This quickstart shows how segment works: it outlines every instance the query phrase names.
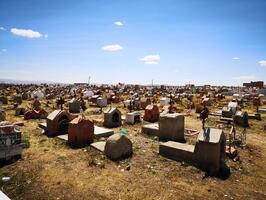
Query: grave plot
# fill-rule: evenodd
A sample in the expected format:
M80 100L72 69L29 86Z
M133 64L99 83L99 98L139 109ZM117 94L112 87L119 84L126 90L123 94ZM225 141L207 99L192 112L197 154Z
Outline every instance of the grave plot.
M5 122L0 122L0 160L4 160L5 161L10 160L14 158L20 158L23 148L26 147L25 143L22 142L21 137L21 133L18 129L17 131L16 125L10 122L3 121Z
M195 146L193 145L170 141L164 143L160 143L159 149L159 153L164 156L174 160L180 161L184 161L190 163L199 167L210 174L213 175L219 174L224 168L225 160L225 156L226 138L222 130L210 128L205 128L207 129L201 131L199 135Z
M116 108L110 108L108 111L104 112L104 127L111 128L117 127L121 126L121 112Z
M74 98L68 102L69 104L69 112L72 113L80 113L81 104L79 100L78 102L78 100Z
M127 136L120 134L114 134L108 138L106 142L101 141L99 142L92 143L91 146L92 147L100 151L106 155L109 158L114 161L115 161L130 157L133 153L132 143L127 137Z
M169 140L183 142L185 141L184 136L184 128L185 130L184 123L184 115L175 113L176 114L169 114L161 115L159 119L159 123L157 124L149 124L142 126L142 132L147 134L149 135L153 135L157 136L162 140Z

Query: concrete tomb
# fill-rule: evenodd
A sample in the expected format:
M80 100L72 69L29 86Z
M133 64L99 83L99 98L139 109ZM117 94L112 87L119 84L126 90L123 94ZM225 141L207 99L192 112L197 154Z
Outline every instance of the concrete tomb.
M233 113L231 108L225 106L225 107L222 108L222 117L228 118L232 118L233 117Z
M92 147L104 153L110 159L115 161L130 157L133 153L133 147L132 143L128 137L124 135L118 134L114 134L108 138L106 142L101 141L99 142L92 143L91 146Z
M81 104L80 101L76 100L78 99L73 98L73 99L69 101L69 112L72 113L80 113Z
M139 112L130 112L132 113L127 113L126 116L126 120L125 120L127 124L129 124L133 125L137 123L140 123L141 121L141 116Z
M146 107L152 103L150 98L142 97L140 100L140 105L142 109L146 109Z
M164 97L160 99L160 106L162 107L169 104L170 102L170 98Z
M68 111L62 110L56 110L51 113L50 113L46 119L46 123L39 124L39 127L44 129L46 134L49 136L54 136L66 134L68 133L69 122L76 117L74 116L72 116Z
M176 113L171 114L161 115L159 119L159 138L163 140L169 140L183 142L185 141L184 136L184 115Z
M85 119L81 117L78 117L69 122L68 131L68 143L72 146L84 146L93 142L94 138L94 126L93 122L87 119Z
M145 109L144 118L143 118L144 120L149 122L153 122L153 123L158 121L159 119L160 114L158 106L154 105L148 105Z
M224 133L221 129L207 128L198 135L198 138L195 146L193 145L176 142L170 141L164 143L160 143L159 147L159 151L160 155L164 156L171 159L178 161L184 161L190 163L199 167L210 174L214 175L220 172L221 168L224 166L225 160L225 156L226 138Z
M104 127L112 128L121 126L121 112L116 108L111 108L106 112L104 112Z
M107 99L103 97L98 97L100 98L97 98L96 102L97 106L99 106L101 108L107 106Z
M248 114L247 112L237 111L236 112L233 118L235 124L238 125L242 127L248 127L249 125L248 118Z
M15 157L16 158L20 158L22 150L26 146L25 143L22 143L21 138L21 132L17 130L15 125L13 123L4 121L2 122L0 122L0 160L9 160Z
M162 140L169 140L181 142L185 142L184 135L185 126L184 123L184 115L177 113L171 113L173 114L169 114L161 115L159 118L159 123L148 124L143 126L142 127L142 132L149 135L153 135L157 136Z
M119 134L114 134L107 139L104 151L105 155L112 160L119 160L131 156L133 152L132 143L127 137L127 136Z

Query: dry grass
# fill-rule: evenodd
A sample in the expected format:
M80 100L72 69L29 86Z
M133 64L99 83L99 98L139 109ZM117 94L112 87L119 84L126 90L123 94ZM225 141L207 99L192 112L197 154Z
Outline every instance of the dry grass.
M0 188L12 199L34 199L38 200L55 199L138 199L142 200L147 199L155 199L159 200L168 199L260 199L266 199L266 147L265 132L263 132L263 124L265 123L266 117L264 116L262 121L251 121L251 128L248 129L247 143L247 147L243 149L239 149L240 155L240 160L236 162L229 160L227 162L231 169L232 174L227 180L223 180L213 177L206 177L202 171L192 166L170 160L163 157L158 154L158 141L141 133L141 124L131 126L127 125L123 125L123 129L129 130L129 136L133 143L134 151L134 155L130 158L126 160L118 162L112 162L100 153L91 148L72 149L67 146L66 142L60 140L56 138L49 138L42 134L37 125L41 120L33 120L25 121L20 117L14 117L14 111L9 110L8 112L8 120L13 121L24 121L25 125L22 129L24 135L30 142L30 147L23 151L22 159L12 164L0 168L0 177L6 176L10 176L11 180L5 183L0 181ZM191 128L200 129L201 124L194 113L192 116L186 117L186 127ZM99 114L89 115L90 112L96 108L91 106L84 114L91 119L103 120L103 115ZM214 126L215 117L210 117L208 125ZM190 143L194 142L196 138L187 138ZM124 114L127 110L120 106ZM53 110L50 107L48 111ZM120 128L115 129L117 132Z

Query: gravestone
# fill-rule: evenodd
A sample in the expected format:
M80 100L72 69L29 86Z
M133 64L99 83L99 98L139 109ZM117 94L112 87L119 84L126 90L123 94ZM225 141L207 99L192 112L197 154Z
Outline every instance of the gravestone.
M98 99L97 97L96 104L101 108L107 106L107 99L103 97L99 97Z
M112 160L120 160L131 156L133 152L132 143L127 137L127 136L119 134L114 134L107 139L105 146L104 152L106 156Z
M80 108L81 106L80 101L79 101L74 98L73 99L69 101L69 112L72 113L80 113Z
M125 120L127 124L131 124L132 125L138 123L142 122L141 121L141 116L139 112L129 112L131 113L127 113L126 116L126 120Z
M68 141L71 146L83 146L92 143L94 138L94 124L90 120L82 118L83 117L78 117L69 122L68 133Z
M232 118L233 114L232 110L228 107L226 107L226 106L222 108L222 117L228 118Z
M171 159L178 161L184 161L192 164L199 167L210 174L213 175L219 174L225 165L225 156L226 138L224 132L220 129L209 128L202 130L198 136L197 141L195 146L193 145L170 141L162 143L160 143L159 148L159 154Z
M104 126L110 128L118 127L121 126L121 112L116 108L111 108L106 112L104 112Z
M235 124L240 126L243 127L247 127L249 126L248 119L248 114L247 112L237 111L236 112L233 118Z
M158 106L154 105L148 105L145 110L144 116L144 120L150 122L156 122L160 119L159 118L160 115Z
M159 119L159 138L163 140L170 140L174 141L183 142L185 141L184 136L184 115L177 113L172 113L174 114L169 114L161 115Z

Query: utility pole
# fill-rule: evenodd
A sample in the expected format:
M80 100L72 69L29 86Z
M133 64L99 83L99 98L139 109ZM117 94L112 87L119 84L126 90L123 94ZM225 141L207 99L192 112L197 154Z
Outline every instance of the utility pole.
M88 83L90 86L90 82L91 78L89 75L88 79Z

